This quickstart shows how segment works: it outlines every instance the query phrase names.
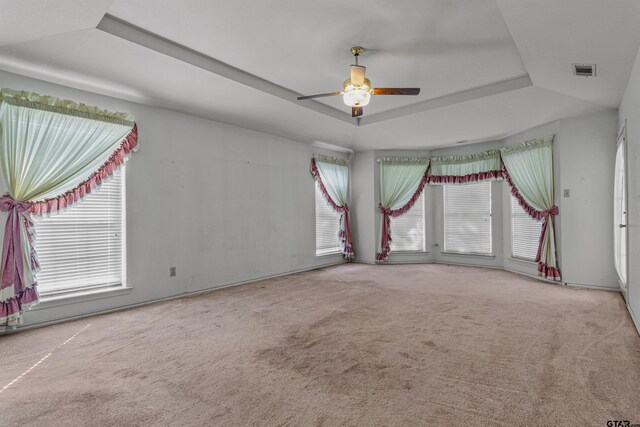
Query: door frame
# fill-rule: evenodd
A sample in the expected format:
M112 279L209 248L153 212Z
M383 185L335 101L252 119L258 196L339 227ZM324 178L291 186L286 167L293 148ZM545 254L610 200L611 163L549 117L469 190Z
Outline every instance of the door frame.
M625 253L627 258L625 263L626 271L625 270L626 281L624 289L621 288L621 292L626 303L628 304L628 294L629 272L629 236L628 225L630 216L629 215L628 183L628 157L627 153L628 149L627 142L627 119L625 118L622 127L618 133L618 136L616 142L616 151L618 150L620 145L624 144L623 160L624 164L624 186L623 190L625 201L625 215L626 227L624 231L626 235L625 242ZM617 220L614 219L614 227Z

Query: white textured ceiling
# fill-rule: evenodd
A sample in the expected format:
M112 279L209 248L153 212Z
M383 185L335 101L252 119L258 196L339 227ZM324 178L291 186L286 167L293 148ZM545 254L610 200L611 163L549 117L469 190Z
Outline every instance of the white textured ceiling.
M359 61L367 67L367 74L375 87L422 87L419 97L386 96L374 98L364 111L369 114L524 75L526 71L495 1L450 0L446 1L410 1L400 2L384 0L353 1L335 0L310 1L290 0L265 1L245 0L222 1L194 0L183 1L167 0L132 1L115 0L109 12L116 17L238 68L303 94L310 94L340 91L354 58L348 53L351 46L360 45L368 49ZM344 105L340 96L318 100L349 113L351 109ZM162 13L149 13L151 7Z
M306 142L319 141L360 150L375 148L424 148L447 145L463 139L473 141L498 138L556 119L618 106L640 41L640 1L594 0L571 0L381 1L312 1L277 0L261 2L246 0L188 1L150 0L124 1L60 1L54 10L43 0L39 9L21 2L0 0L0 69L145 104L169 108ZM326 101L331 108L321 104L300 105L294 93L313 93L339 90L351 62L348 47L360 44L371 50L361 58L375 86L421 86L420 97L374 97L359 127L347 114L348 108L337 98ZM152 34L148 44L95 28L105 12ZM204 55L204 60L240 69L239 75L211 72L218 69L179 59L191 50ZM597 62L599 77L588 79L571 76L572 62ZM22 24L29 22L54 22L35 31ZM154 46L175 43L178 55ZM5 38L7 24L12 31Z
M529 74L536 85L581 99L615 108L619 106L637 52L640 35L640 0L614 0L600 1L578 0L546 1L534 0L498 0L500 7ZM572 73L573 63L596 64L596 78L575 77Z
M112 0L92 0L88 1L80 0L0 0L0 45L8 45L42 38L58 34L86 29L95 27L102 18L106 10L110 7Z

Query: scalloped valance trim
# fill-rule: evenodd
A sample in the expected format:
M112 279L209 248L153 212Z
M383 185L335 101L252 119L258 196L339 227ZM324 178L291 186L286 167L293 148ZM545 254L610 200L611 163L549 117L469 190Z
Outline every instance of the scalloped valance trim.
M430 158L426 157L384 157L376 159L380 164L402 165L428 165L430 162Z
M319 162L339 165L340 166L347 166L349 165L349 161L348 159L340 158L322 154L314 154L313 158L317 161Z
M125 163L131 152L136 150L138 137L137 126L134 124L133 128L120 145L104 164L86 180L81 183L75 188L57 197L51 198L41 201L34 202L29 210L32 214L41 216L47 214L56 213L82 200L85 196L101 186L103 182L110 178L119 167Z
M447 176L442 176L430 175L428 183L436 185L441 184L464 184L473 182L498 180L503 178L502 170L493 170L489 171L476 173L460 176L451 175Z
M461 164L472 163L477 161L495 159L499 161L500 157L500 150L496 149L494 150L489 150L484 152L474 153L466 155L450 156L445 156L435 157L431 158L431 165L444 164Z
M0 103L5 103L11 105L69 115L128 126L134 126L133 118L129 113L113 112L93 106L88 106L81 103L76 103L72 101L39 94L32 92L11 90L13 89L4 88L0 90Z
M501 148L501 155L507 154L535 149L547 146L552 146L554 137L554 135L552 135L539 138L531 139L513 146Z

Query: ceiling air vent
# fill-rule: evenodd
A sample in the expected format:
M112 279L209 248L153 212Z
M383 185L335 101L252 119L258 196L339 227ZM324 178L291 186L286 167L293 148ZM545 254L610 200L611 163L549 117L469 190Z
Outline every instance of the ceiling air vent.
M595 77L596 75L596 65L594 64L572 64L573 68L574 75L576 76L591 77Z

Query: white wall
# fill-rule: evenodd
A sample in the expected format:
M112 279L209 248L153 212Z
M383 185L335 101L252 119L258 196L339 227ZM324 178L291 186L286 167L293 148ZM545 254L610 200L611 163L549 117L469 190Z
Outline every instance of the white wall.
M640 332L640 265L637 261L640 256L640 55L637 55L628 84L619 111L619 129L623 126L626 120L627 144L627 156L628 208L627 218L629 268L628 277L628 307Z
M555 134L554 152L555 198L560 211L556 224L558 257L564 283L616 289L618 285L613 264L612 209L612 188L617 130L617 111L611 110L556 121L498 141L420 152L424 155L438 156L467 154L516 144L534 138ZM408 260L415 260L497 267L537 276L537 264L513 259L511 253L510 193L505 182L492 182L492 232L494 257L452 255L443 253L443 203L441 186L428 186L427 222L432 221L428 238L429 253L415 259L416 255L392 254L388 262L402 262ZM356 187L356 192L374 192L367 200L373 199L376 207L379 196L376 168L366 179L374 179L374 187L364 188L365 181ZM375 151L374 157L384 155L414 155L416 151ZM366 206L360 206L357 211L358 221L365 221L364 215L371 215L371 210ZM565 188L570 190L570 197L565 199L562 192ZM377 226L379 222L376 214L374 218ZM356 158L362 155L358 152Z
M352 198L350 211L352 224L352 228L356 258L360 262L375 263L375 215L377 205L375 201L373 188L375 159L373 151L358 152L353 158L351 163L352 181Z
M308 170L312 153L324 151L308 145L163 109L149 107L6 73L0 71L0 87L31 91L133 114L138 124L140 150L133 155L127 167L127 281L132 291L124 295L44 308L46 304L25 313L24 320L27 325L75 316L294 271L340 262L340 255L315 258L314 182ZM169 266L177 266L177 277L169 277ZM339 153L329 153L336 156L346 157Z

